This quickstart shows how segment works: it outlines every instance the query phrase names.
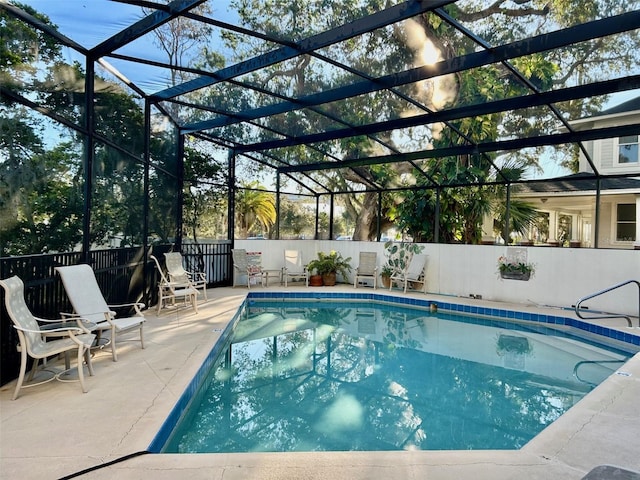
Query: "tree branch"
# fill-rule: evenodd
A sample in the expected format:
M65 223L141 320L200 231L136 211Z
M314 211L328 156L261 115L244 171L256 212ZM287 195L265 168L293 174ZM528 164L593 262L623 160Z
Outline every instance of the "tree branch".
M498 0L485 9L474 12L466 12L460 9L458 11L457 18L462 21L472 22L486 18L487 16L499 14L509 17L520 17L532 15L544 16L549 13L549 4L540 9L532 8L518 8L520 9L505 8L501 7L508 0ZM523 5L529 1L527 0L519 0L514 3Z

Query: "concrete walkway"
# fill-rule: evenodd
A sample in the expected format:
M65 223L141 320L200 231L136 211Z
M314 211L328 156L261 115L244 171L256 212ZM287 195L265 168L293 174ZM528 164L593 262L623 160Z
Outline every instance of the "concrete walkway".
M135 454L146 450L161 425L246 295L245 289L218 288L208 290L209 301L200 304L198 314L189 308L164 310L157 317L154 309L147 310L146 349L142 350L134 335L124 336L133 340L120 343L119 361L114 363L108 350L94 356L95 377L87 377L88 393L83 394L78 383L53 382L21 391L19 399L10 401L16 383L12 382L0 388L0 479L43 480L64 478L101 479L222 479L226 480L271 479L330 479L334 480L379 479L492 479L580 479L598 465L609 464L636 471L640 470L640 354L636 356L590 394L519 451L436 451L380 452L209 454L177 455ZM511 308L539 312L539 308L500 304L500 308ZM353 292L353 288L342 286L331 289ZM288 286L287 292L306 288ZM457 299L461 304L470 300ZM281 289L273 285L269 290Z

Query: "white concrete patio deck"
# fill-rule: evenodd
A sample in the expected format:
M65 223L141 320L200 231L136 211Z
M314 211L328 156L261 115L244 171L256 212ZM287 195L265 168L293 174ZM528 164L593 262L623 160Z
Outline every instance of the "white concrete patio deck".
M197 315L189 308L165 310L157 317L151 308L146 313L146 349L142 350L136 341L120 343L119 361L114 364L108 351L98 353L94 358L95 377L87 377L88 393L83 394L78 383L53 382L22 391L17 401L10 401L15 384L11 382L0 389L0 479L55 479L69 477L86 469L94 469L76 478L89 479L243 479L350 479L493 479L580 479L599 464L610 464L636 471L640 469L640 354L619 369L626 375L613 375L567 413L519 451L449 451L219 454L167 455L147 454L116 462L123 457L146 450L161 425L247 293L246 289L217 288L208 290L209 301L200 304ZM500 304L504 308L539 312L539 308ZM490 304L486 302L460 298L458 303ZM353 288L346 285L328 288L353 292ZM441 298L412 293L421 297L452 301L451 297ZM607 326L621 325L625 321L611 320ZM289 286L286 291L306 289ZM280 286L269 286L268 290L278 290ZM549 314L560 315L555 308Z

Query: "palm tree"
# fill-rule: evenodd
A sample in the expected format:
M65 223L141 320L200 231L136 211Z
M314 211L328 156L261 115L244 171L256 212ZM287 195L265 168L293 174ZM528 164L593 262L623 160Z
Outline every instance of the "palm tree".
M275 223L276 217L276 212L274 199L272 194L266 191L263 186L256 182L244 184L236 191L235 198L235 218L238 231L237 237L242 238L247 238L254 227L260 225L263 230L267 230Z
M507 218L507 213L506 194L505 187L498 187L496 190L496 196L493 203L494 226L505 236L506 234L505 243L512 243L511 233L515 232L520 234L526 236L530 228L538 220L539 212L535 206L521 199L515 198L510 198L508 216L509 222L508 229L505 229ZM527 164L525 160L514 158L508 159L501 168L502 175L509 180L514 181L522 180L525 176Z
M468 244L477 244L481 242L483 218L491 215L494 219L494 227L503 233L507 216L506 187L500 186L479 186L448 188L443 188L437 199L435 189L429 189L406 192L403 196L403 201L395 207L396 225L402 231L411 235L415 242L435 242L434 220L439 201L439 210L438 241L445 243L458 242ZM534 206L521 199L511 199L509 205L509 232L516 232L525 235L538 218L539 213ZM440 173L442 183L463 183L469 174L482 174L484 170L467 166L462 169L455 159L442 167L433 177ZM526 172L526 161L511 158L504 161L501 179L514 182L522 181Z

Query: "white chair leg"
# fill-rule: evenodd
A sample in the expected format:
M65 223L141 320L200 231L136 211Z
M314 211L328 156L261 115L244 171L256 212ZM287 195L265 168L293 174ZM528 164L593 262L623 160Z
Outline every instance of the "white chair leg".
M21 352L21 363L19 375L14 393L12 400L16 399L23 383L26 370L27 358L27 354L24 347Z
M159 314L161 310L163 302L163 297L161 288L160 288L158 293L158 297L157 312Z
M84 373L83 364L84 350L85 350L84 346L78 346L77 363L78 377L83 392L86 393L87 389L84 382Z
M116 334L115 327L112 327L111 332L111 341L112 357L114 362L117 361L116 342Z
M90 376L94 376L94 372L91 360L91 351L90 347L88 347L84 349L85 364L86 363Z

